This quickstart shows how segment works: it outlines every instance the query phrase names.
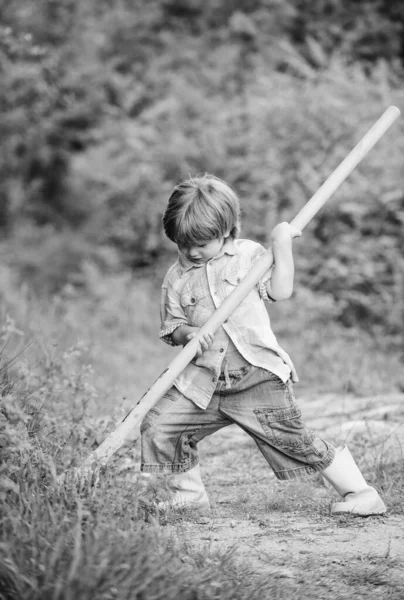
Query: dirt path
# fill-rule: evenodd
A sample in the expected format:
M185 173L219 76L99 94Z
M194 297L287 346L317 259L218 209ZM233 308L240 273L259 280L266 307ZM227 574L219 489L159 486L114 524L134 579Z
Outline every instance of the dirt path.
M402 559L404 552L404 542L403 538L404 520L402 516L392 516L385 518L358 520L322 518L308 518L299 514L290 513L286 516L281 514L273 514L255 522L248 519L241 520L222 518L202 519L198 522L184 524L183 533L191 550L202 552L210 556L230 550L239 563L249 567L252 573L260 576L269 575L274 577L295 579L297 583L320 582L324 578L330 581L330 568L336 576L341 572L352 578L355 570L362 574L374 570L374 585L385 585L401 590L404 598L404 573Z
M404 523L403 504L404 394L387 397L359 398L328 395L309 401L301 400L304 415L311 427L335 444L347 443L367 477L376 487L383 487L383 496L389 508L387 516L364 518L346 516L330 517L331 501L337 499L335 492L324 484L321 476L294 482L279 482L271 473L254 444L244 432L233 426L219 432L200 445L203 476L212 504L212 513L207 517L188 517L167 523L167 527L183 537L185 548L183 560L191 563L196 552L212 558L228 550L240 565L251 570L251 576L271 576L274 581L281 580L296 598L404 598Z

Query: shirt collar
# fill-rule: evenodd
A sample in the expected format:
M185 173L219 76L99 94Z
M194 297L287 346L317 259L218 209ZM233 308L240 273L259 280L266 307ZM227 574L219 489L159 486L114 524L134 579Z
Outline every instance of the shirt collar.
M238 249L233 238L227 238L224 244L218 254L207 262L213 261L219 258L225 254L234 255L238 253ZM182 254L178 251L178 261L181 275L193 268L199 268L204 266L208 263L204 263L199 265L195 264L190 261Z

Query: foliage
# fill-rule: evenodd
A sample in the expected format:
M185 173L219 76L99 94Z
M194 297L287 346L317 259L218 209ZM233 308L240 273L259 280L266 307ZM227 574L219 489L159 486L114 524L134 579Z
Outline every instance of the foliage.
M85 280L85 265L91 263L108 271L128 268L147 272L163 264L174 248L163 237L160 215L174 183L192 173L210 171L229 181L241 195L244 207L244 234L268 245L270 229L278 219L290 219L389 103L402 100L404 14L400 3L381 0L334 1L278 0L184 2L179 0L106 2L43 0L37 6L26 0L18 3L0 3L3 26L0 32L0 68L2 73L0 130L3 152L0 161L0 225L12 249L12 263L31 284L58 293L64 285ZM383 141L337 194L343 200L324 214L307 235L299 267L299 285L334 295L341 323L381 324L387 332L396 332L402 326L399 259L403 234L403 205L400 151L403 142L402 127L395 126L395 133L389 132L390 147Z

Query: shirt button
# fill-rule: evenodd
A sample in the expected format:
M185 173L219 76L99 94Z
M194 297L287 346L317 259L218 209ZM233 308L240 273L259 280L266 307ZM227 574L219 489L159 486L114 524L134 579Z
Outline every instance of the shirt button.
M223 353L224 352L224 348L220 348L220 352Z

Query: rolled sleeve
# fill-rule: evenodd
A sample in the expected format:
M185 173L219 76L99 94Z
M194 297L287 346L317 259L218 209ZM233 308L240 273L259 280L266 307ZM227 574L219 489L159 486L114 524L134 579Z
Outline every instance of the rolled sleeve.
M163 286L162 289L160 309L161 322L159 338L166 343L172 346L176 345L172 338L172 334L176 329L182 325L187 324L187 320L180 303L178 295L169 287Z
M272 303L276 301L269 296L266 288L267 284L271 278L272 274L273 266L268 269L268 270L265 274L259 281L257 285L258 291L261 298L265 301ZM266 252L265 248L261 246L261 250L254 256L253 260L253 264Z
M270 303L277 302L273 298L269 296L267 290L266 285L270 278L270 276L267 280L262 279L260 280L258 285L258 289L260 297L265 301L269 302Z

